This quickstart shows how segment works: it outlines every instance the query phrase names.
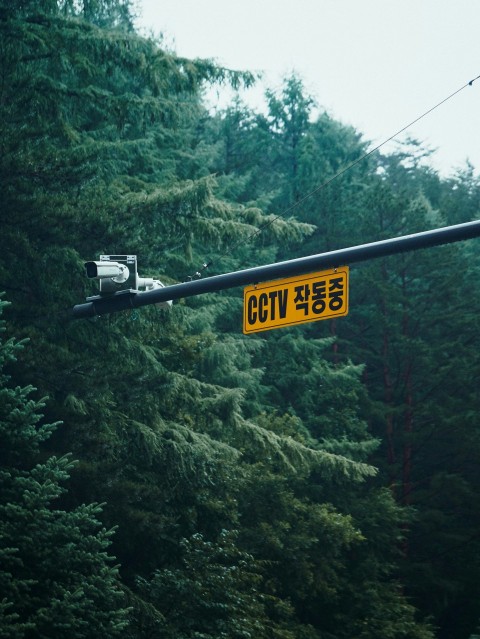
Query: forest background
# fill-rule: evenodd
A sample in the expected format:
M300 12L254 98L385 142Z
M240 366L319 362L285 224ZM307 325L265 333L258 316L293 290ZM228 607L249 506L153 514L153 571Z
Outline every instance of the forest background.
M88 320L71 320L70 309L95 291L84 276L83 261L103 254L138 254L140 273L174 284L195 274L210 275L477 219L480 184L470 164L450 177L441 177L428 165L429 153L412 139L396 154L373 153L322 189L317 187L367 153L361 133L320 112L297 75L286 76L281 90L267 92L267 113L256 113L238 99L219 114L207 111L203 94L211 85L241 87L255 82L251 73L225 69L209 60L182 59L156 41L136 35L130 3L122 0L0 2L0 290L4 291L0 356L0 638L59 637L340 639L467 639L475 631L480 614L479 402L479 260L476 240L369 262L352 268L349 317L250 336L241 334L242 292L237 290L191 298L166 309L151 308Z

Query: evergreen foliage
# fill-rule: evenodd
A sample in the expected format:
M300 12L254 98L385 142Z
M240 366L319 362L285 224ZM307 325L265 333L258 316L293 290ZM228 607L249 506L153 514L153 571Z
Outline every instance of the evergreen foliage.
M43 637L61 638L88 637L121 637L128 621L118 578L118 569L112 565L112 559L108 554L112 533L100 524L101 506L83 504L71 510L63 510L60 499L67 490L62 486L68 478L73 465L69 456L40 458L40 443L51 435L55 425L41 423L43 403L30 398L34 388L12 386L6 371L9 363L14 360L21 344L11 339L0 343L0 599L0 636L6 638ZM3 320L0 329L4 331Z
M155 607L163 613L163 622L159 622L161 636L175 638L215 639L219 637L229 637L237 639L252 637L265 638L273 636L284 639L292 639L295 635L289 630L286 621L291 617L291 607L271 596L261 593L262 571L261 564L250 555L236 547L236 533L222 530L216 542L207 541L198 533L180 542L181 559L178 567L156 571L150 581L140 580L139 585L147 600L155 602ZM273 622L267 613L268 608L274 608L281 620Z
M209 60L186 60L135 33L133 5L124 0L40 2L1 3L0 168L0 287L8 291L10 320L0 354L16 386L2 380L2 494L2 566L2 636L124 636L132 638L276 637L280 639L468 638L480 618L478 582L478 390L472 382L478 369L478 257L472 243L380 260L352 269L350 317L256 336L240 336L242 301L238 290L176 302L170 311L154 308L72 323L67 310L95 291L83 278L82 261L103 253L138 254L140 273L171 282L375 240L468 220L478 214L478 181L471 166L444 180L428 167L428 153L414 140L392 155L374 154L330 182L335 175L363 155L368 146L359 133L321 112L297 75L287 77L280 92L267 92L267 114L256 114L238 99L222 113L209 114L201 99L208 84L250 85L254 76L221 68ZM17 341L31 338L20 362L12 360ZM51 398L45 406L30 399L33 386ZM120 562L118 570L111 567L108 551Z

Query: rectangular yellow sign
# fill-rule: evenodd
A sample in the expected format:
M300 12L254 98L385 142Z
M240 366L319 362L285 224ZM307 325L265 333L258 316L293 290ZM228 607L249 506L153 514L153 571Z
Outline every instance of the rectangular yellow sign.
M336 317L348 315L348 267L340 267L335 269L249 286L244 289L244 313L243 332L246 334Z

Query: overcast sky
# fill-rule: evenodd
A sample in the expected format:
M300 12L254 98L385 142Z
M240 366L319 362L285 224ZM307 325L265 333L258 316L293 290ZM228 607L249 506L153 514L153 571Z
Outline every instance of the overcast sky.
M264 72L264 86L279 88L282 76L294 71L302 77L308 91L331 116L356 128L374 146L380 143L480 74L480 0L137 0L140 25L164 35L166 43L181 56L213 58L220 64L230 68ZM468 157L479 173L480 165L480 78L408 130L408 135L420 141L428 148L436 150L432 164L445 175L463 167ZM251 104L260 107L263 85L248 93L246 99ZM390 144L383 151L394 150Z

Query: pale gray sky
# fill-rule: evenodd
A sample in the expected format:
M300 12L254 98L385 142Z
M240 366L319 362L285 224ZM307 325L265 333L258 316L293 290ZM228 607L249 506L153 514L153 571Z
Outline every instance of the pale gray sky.
M235 0L137 0L141 26L164 34L166 41L180 56L213 58L225 67L264 72L264 84L246 94L246 101L260 108L264 85L275 88L281 85L281 77L294 70L303 78L307 89L331 116L353 126L375 146L480 74L480 0ZM432 164L446 175L463 166L468 157L479 173L480 165L480 78L406 132L436 151ZM382 148L386 153L392 145Z

